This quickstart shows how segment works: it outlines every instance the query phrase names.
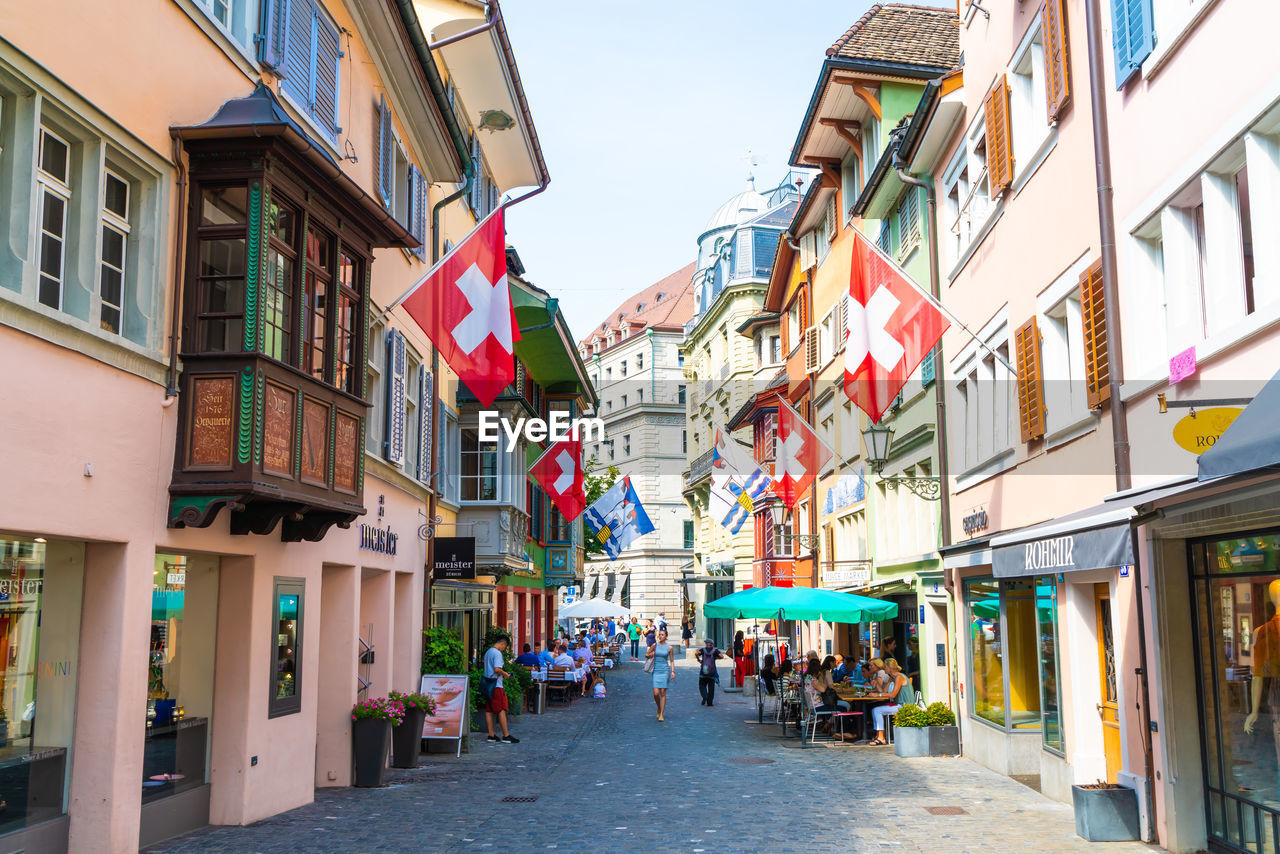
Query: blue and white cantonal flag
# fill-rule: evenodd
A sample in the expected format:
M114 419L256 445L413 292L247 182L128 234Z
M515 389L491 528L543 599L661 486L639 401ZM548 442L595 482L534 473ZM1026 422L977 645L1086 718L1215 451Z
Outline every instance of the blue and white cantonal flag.
M626 549L638 538L656 529L643 507L628 477L624 477L616 483L584 512L584 517L595 539L600 542L611 560L616 560L621 552Z
M737 534L754 511L756 503L766 496L772 480L756 462L749 452L731 437L718 430L713 451L710 497L711 516L721 518L721 524L732 533Z

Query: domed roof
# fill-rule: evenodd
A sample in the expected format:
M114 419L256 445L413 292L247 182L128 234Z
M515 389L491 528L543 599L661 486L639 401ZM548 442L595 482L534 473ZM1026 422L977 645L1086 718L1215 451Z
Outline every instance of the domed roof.
M749 189L734 196L724 203L710 219L704 229L704 233L736 225L751 219L767 210L768 204L766 197L755 190L753 180Z

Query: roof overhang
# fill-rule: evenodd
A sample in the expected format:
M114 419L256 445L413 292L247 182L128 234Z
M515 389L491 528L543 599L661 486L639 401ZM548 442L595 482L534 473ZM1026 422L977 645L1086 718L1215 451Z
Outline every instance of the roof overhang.
M522 337L515 344L515 353L525 364L530 375L550 394L571 393L581 395L586 401L588 408L594 407L598 400L570 331L557 302L546 292L519 277L508 275L512 302Z
M931 172L945 153L956 132L963 123L965 115L962 87L963 80L961 71L956 70L931 83L921 101L927 106L923 113L918 109L903 143L903 158L909 171L913 173Z
M439 47L436 52L442 59L467 113L467 119L482 134L481 145L492 178L502 193L518 187L544 186L549 178L536 132L498 3L490 2L490 17L494 25L484 31ZM484 17L463 17L439 21L439 12L420 2L414 3L423 21L436 20L429 37L434 44L487 24ZM485 116L501 118L500 113L511 123L506 129L498 129L493 122L485 123Z

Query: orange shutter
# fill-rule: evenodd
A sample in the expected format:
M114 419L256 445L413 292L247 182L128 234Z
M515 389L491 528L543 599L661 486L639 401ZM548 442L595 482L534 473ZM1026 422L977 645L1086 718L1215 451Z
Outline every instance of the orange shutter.
M1021 441L1025 443L1043 437L1045 430L1044 424L1045 418L1040 339L1036 318L1032 318L1016 331L1015 337L1017 380L1017 391L1020 421Z
M1044 44L1044 57L1047 115L1049 123L1056 123L1065 110L1070 98L1068 43L1064 0L1046 0L1042 15L1042 36Z
M1009 93L1006 78L1002 73L984 100L986 135L986 163L988 172L991 198L996 197L1012 184L1013 161L1009 109Z
M1080 301L1083 329L1087 404L1090 409L1098 408L1110 398L1109 376L1109 355L1106 328L1106 317L1102 277L1102 264L1100 260L1080 275Z

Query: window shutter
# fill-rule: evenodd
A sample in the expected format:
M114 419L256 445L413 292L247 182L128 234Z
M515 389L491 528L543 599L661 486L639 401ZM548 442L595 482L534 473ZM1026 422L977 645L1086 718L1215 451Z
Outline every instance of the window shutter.
M832 193L829 200L827 214L828 223L827 236L828 242L833 242L837 236L839 231L840 225L837 204L837 193Z
M392 156L393 136L391 114L384 95L380 97L376 117L375 137L377 141L374 165L378 192L384 206L390 211L392 205L391 191L392 183L392 173L394 161Z
M313 78L313 97L311 101L312 111L318 122L335 136L341 131L338 120L339 61L342 56L339 31L319 6L314 9L315 25L315 72Z
M838 324L835 331L836 337L834 344L834 351L838 351L844 348L847 339L849 315L849 306L850 296L846 293L840 300L837 306L838 314Z
M1116 83L1116 89L1122 89L1140 68L1142 63L1154 48L1155 36L1153 23L1152 0L1111 0L1113 43Z
M259 60L266 66L273 69L277 68L285 61L287 29L285 25L289 12L288 8L290 0L267 0L263 5L261 31L257 36Z
M890 220L887 218L882 221L880 231L877 240L877 245L884 254L889 254L890 248L890 243L891 227Z
M1009 93L1006 76L1001 74L985 99L986 159L990 188L990 196L994 198L1008 188L1012 182L1013 160L1009 108Z
M501 193L496 183L491 181L489 186L490 194L489 207L490 211L496 210L500 204L501 198Z
M734 278L749 277L753 271L752 258L752 231L748 229L742 229L735 235L734 260Z
M1068 104L1070 96L1068 42L1064 0L1047 0L1042 12L1042 36L1044 43L1043 59L1044 57L1047 116L1049 123L1056 123Z
M419 432L419 441L418 468L416 474L418 480L429 485L433 458L432 448L434 379L433 374L424 366L419 375L419 404L418 408L419 422L416 426Z
M410 206L410 231L419 242L419 246L413 251L419 258L425 260L426 256L427 234L427 218L426 214L427 202L427 181L416 165L410 164L410 187L411 191Z
M1017 381L1017 393L1020 419L1021 441L1025 443L1043 437L1045 431L1044 424L1045 419L1040 340L1036 319L1032 316L1015 334Z
M280 68L283 78L282 87L294 98L296 103L310 106L312 102L312 84L313 60L315 53L313 42L313 29L315 17L315 9L311 0L289 0L285 5L286 14L282 21L285 30L284 61Z
M387 385L387 408L385 422L386 437L384 443L385 457L388 462L397 465L403 463L405 448L406 347L405 339L397 330L391 329L387 336L387 367L389 381Z
M471 158L473 162L473 177L469 197L469 204L474 214L479 218L481 209L482 187L484 181L480 146L478 136L473 135L471 141Z
M935 381L935 352L932 348L925 356L921 364L921 378L922 386L926 387Z
M1080 275L1080 303L1083 329L1087 404L1090 409L1098 408L1110 398L1109 375L1109 357L1102 275L1102 264L1100 260Z
M815 325L805 330L805 367L806 373L812 373L817 371L821 367L819 353L819 328Z

